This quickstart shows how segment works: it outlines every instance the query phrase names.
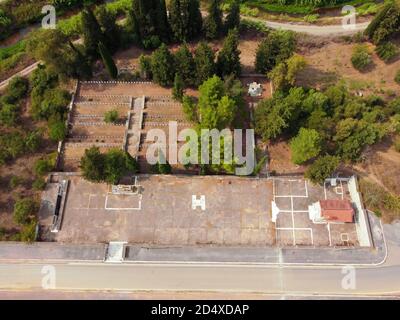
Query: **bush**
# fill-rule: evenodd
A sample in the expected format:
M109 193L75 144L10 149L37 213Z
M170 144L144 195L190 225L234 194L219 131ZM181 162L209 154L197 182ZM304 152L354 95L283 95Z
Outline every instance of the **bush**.
M67 128L64 122L65 121L57 120L56 121L52 121L49 125L49 135L50 139L56 142L64 140L67 134Z
M305 177L310 180L314 183L323 184L326 179L332 176L335 171L339 165L340 161L338 157L327 155L317 159L308 169L305 174Z
M19 117L19 113L20 109L18 105L10 104L5 104L1 107L0 112L0 124L5 125L3 126L11 127L15 126L16 123Z
M383 61L388 62L394 58L398 53L398 49L397 48L394 44L390 42L386 42L377 46L375 50L377 54Z
M292 161L296 164L301 164L315 157L320 153L321 149L321 139L319 134L316 130L312 129L301 128L298 135L290 141L290 147L292 154Z
M400 153L400 137L397 137L394 142L394 147L396 151Z
M14 221L19 224L26 224L30 223L34 220L36 212L38 208L37 204L33 199L29 198L24 198L26 199L21 199L17 200L14 206L14 211L13 213Z
M40 148L42 141L42 136L41 132L37 131L33 131L29 133L28 134L25 139L25 145L27 150L33 153L34 152L35 152Z
M315 23L319 18L319 14L308 14L310 15L306 15L304 18L304 21L310 23Z
M41 177L37 178L34 182L33 181L32 188L37 191L41 191L45 189L46 185L46 180Z
M14 77L10 82L7 87L7 95L13 98L13 102L15 102L22 98L27 94L29 87L29 82L27 79L20 77Z
M52 163L47 159L40 159L36 161L34 165L34 171L37 176L41 176L45 175L53 169Z
M396 74L395 79L394 79L396 83L400 84L400 70L398 70Z
M352 57L351 56L351 61L354 68L360 71L365 71L372 63L372 59L371 54L367 46L365 45L357 45L354 49Z
M23 183L23 178L18 176L12 176L12 178L10 180L9 185L10 189L14 189Z
M36 225L37 225L36 221L33 221L28 224L24 225L20 233L20 240L27 243L31 243L35 241L36 239Z
M119 117L118 112L117 110L113 109L114 110L107 111L104 116L104 120L105 122L111 124L109 123L114 123L118 122Z

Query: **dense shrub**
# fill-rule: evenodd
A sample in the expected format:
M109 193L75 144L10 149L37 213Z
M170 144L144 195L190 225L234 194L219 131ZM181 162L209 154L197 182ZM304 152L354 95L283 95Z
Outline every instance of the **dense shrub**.
M104 121L107 123L114 123L118 122L119 118L118 111L114 109L113 110L107 111L104 116Z
M56 142L64 140L68 132L65 122L61 120L54 120L49 123L49 138Z
M258 47L256 55L256 62L255 67L257 72L262 73L266 73L270 71L277 65L283 62L289 58L293 54L296 44L295 34L290 31L285 31L279 30L270 32Z
M37 191L41 191L45 189L46 183L45 179L41 177L37 178L36 178L34 182L32 184L32 188Z
M397 46L390 42L384 42L386 43L379 44L375 49L377 54L383 61L388 62L394 58L398 53L398 51Z
M365 71L372 63L372 59L371 54L367 46L365 45L357 45L354 49L351 59L352 64L354 68L360 71Z
M311 180L314 183L323 184L326 179L332 176L335 171L339 165L340 161L338 157L326 155L317 159L307 170L305 174L306 178Z
M36 239L36 228L37 224L36 221L33 221L23 226L21 231L20 234L20 240L24 242L31 243L35 241Z
M32 199L30 198L23 198L25 199L21 199L17 200L14 206L14 210L13 215L15 222L19 224L27 224L33 221L35 218L36 213L38 209L37 203Z

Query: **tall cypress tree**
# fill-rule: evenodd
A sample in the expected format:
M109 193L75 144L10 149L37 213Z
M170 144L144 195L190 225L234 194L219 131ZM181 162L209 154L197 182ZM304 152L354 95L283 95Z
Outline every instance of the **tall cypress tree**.
M94 60L98 57L98 42L104 42L104 36L102 32L99 24L96 18L90 8L85 8L82 12L82 24L84 43L87 56Z
M199 0L184 0L187 2L188 12L188 20L187 31L188 39L192 39L199 35L199 34L203 27L203 22L202 15L200 9L200 4Z
M216 73L215 60L215 55L213 51L206 42L201 42L196 49L194 58L196 70L196 85L201 85L205 81Z
M174 57L170 52L165 44L162 44L152 55L151 62L151 66L153 77L154 82L163 86L168 86L173 84L175 72Z
M76 48L74 44L70 41L69 40L69 44L75 55L74 57L75 75L77 78L82 79L90 79L92 76L92 68L89 62L87 59L78 48Z
M157 13L155 24L155 27L158 34L161 40L165 42L169 42L171 39L171 29L168 21L168 17L167 13L166 4L165 0L154 0L155 2L155 9Z
M227 32L232 29L236 28L239 29L240 23L240 4L238 0L234 0L230 7L229 12L226 18L225 24L225 28L226 32Z
M102 58L104 64L110 76L114 79L116 79L118 75L118 70L115 64L111 55L108 50L104 45L104 44L100 42L98 45L99 52Z
M116 22L116 16L105 8L104 6L100 6L97 13L98 20L104 34L107 47L113 52L119 47L120 43L120 30Z
M211 40L218 38L221 35L223 27L223 20L222 22L223 15L222 11L220 7L221 0L211 0L211 2L208 11L208 15L206 19L205 25L205 29L206 37Z
M173 35L175 40L180 42L186 40L186 32L185 28L184 19L182 12L181 0L171 0L169 7L169 21Z
M234 29L230 30L225 40L222 48L218 55L217 64L217 68L218 74L222 77L233 75L237 78L241 72L240 55L240 51L238 50L239 38L238 29Z
M173 98L178 101L182 101L183 96L184 92L184 84L180 74L178 73L176 73L174 81L174 84L172 92Z
M172 31L174 35L175 40L180 42L189 40L193 38L198 35L200 30L202 30L202 19L199 2L198 0L171 0L169 8L169 20Z
M190 86L195 84L195 64L193 56L188 47L187 44L183 44L175 54L176 71L180 76L186 87Z
M170 39L170 33L171 33L168 21L165 0L134 0L131 15L131 21L135 21L135 28L138 28L134 32L138 32L138 36L143 44L144 43L150 41L154 41L154 37L158 37L161 41L168 42Z

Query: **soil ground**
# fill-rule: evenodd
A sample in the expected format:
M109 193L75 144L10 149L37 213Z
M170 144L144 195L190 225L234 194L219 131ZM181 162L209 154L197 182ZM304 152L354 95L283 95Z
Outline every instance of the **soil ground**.
M352 53L356 44L350 43L331 42L324 45L311 48L303 48L303 52L308 64L305 70L300 74L298 84L299 85L309 86L317 88L322 88L339 80L344 79L348 83L349 87L355 91L361 91L364 95L373 94L377 94L382 96L395 94L399 92L400 86L394 80L397 71L400 70L400 61L399 56L389 63L384 62L374 53L375 46L371 44L367 45L372 53L373 64L366 72L359 72L352 66L351 59Z

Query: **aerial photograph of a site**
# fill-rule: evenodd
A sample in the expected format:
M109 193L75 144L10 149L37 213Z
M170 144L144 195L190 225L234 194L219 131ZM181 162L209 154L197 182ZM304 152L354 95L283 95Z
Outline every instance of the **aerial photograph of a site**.
M183 318L191 315L245 315L252 310L248 303L229 304L229 300L400 300L400 0L0 0L0 300L203 300L196 308L154 304L147 314ZM211 300L227 301L214 307Z

